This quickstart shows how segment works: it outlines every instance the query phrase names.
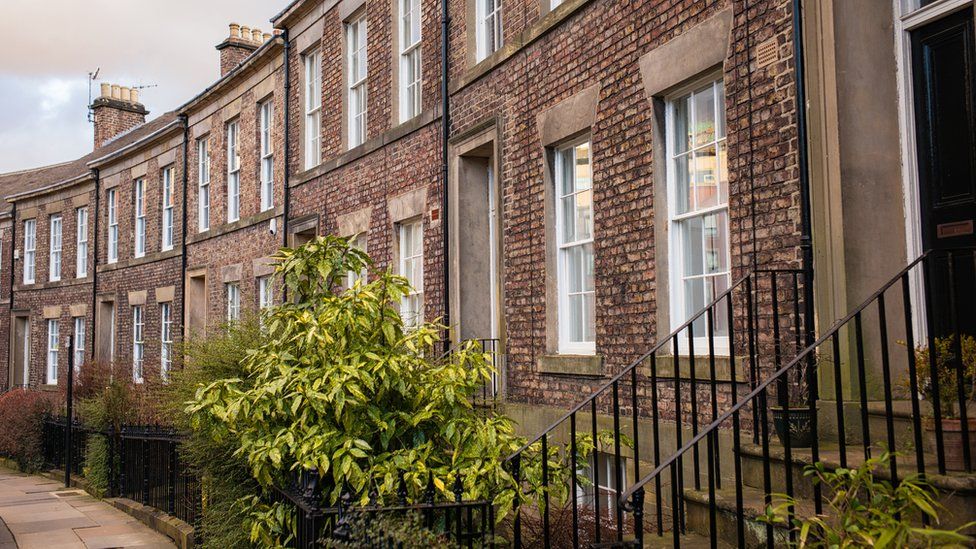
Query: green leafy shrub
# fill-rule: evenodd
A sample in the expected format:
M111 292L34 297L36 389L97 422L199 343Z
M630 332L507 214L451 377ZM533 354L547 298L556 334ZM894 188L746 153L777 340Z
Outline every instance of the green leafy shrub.
M217 379L242 378L245 374L243 367L247 350L261 344L263 336L258 319L248 316L238 322L189 340L177 351L169 383L159 387L160 401L159 405L162 422L188 435L180 446L180 457L200 480L204 497L198 545L204 548L251 547L246 521L257 508L244 503L262 492L261 488L251 474L246 460L237 453L241 441L212 418L204 415L192 419L184 411L188 401L194 400L196 393Z
M954 335L935 339L937 363L935 368L937 376L942 415L946 418L954 418L959 416L959 383L958 385L956 346L960 346L962 353L963 379L963 392L967 407L976 399L976 338L964 334L958 344ZM915 349L917 381L919 389L925 399L934 400L934 390L929 347L920 346Z
M411 497L421 494L430 476L437 490L447 498L456 475L462 475L465 497L478 500L512 488L510 475L502 469L502 460L519 445L510 419L477 413L470 399L492 373L484 354L473 345L463 346L451 360L440 360L435 350L441 327L429 323L407 331L396 309L409 288L405 279L386 272L373 273L373 281L340 293L333 292L348 271L360 271L370 263L368 257L342 239L324 237L296 249L284 249L277 254L277 272L294 300L268 310L263 320L265 336L248 346L241 371L201 387L187 407L193 429L207 429L215 439L238 441L232 457L244 460L252 475L263 487L286 483L293 471L318 470L328 503L335 503L344 489L354 492L363 504L371 490L383 501L394 498L402 474ZM262 508L251 523L251 540L271 543L273 523Z
M331 536L327 536L320 541L321 545L328 549L372 549L378 547L396 547L404 549L456 549L460 547L443 536L425 528L421 515L415 512L413 513L353 513L347 520L346 541L335 539Z
M839 468L829 472L821 462L808 466L804 474L823 486L829 498L828 509L823 514L807 517L795 517L791 526L797 533L797 548L824 548L866 547L885 548L949 546L967 546L975 540L961 533L974 524L968 524L953 530L938 529L940 506L937 500L937 491L917 475L910 475L895 486L885 480L876 480L874 471L881 469L889 462L891 455L887 452L878 457L870 459L855 469ZM786 525L788 507L797 505L795 501L783 495L777 495L778 504L768 508L760 520L774 524ZM918 525L915 521L925 515L935 526Z
M0 436L0 454L14 460L22 471L33 472L40 470L43 465L42 443L43 415L54 412L59 396L55 393L16 389L0 395Z

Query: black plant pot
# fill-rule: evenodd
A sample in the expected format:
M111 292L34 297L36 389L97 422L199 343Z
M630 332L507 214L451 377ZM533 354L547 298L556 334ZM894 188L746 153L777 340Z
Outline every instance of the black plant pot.
M785 445L787 433L789 433L790 447L795 448L811 448L814 439L813 424L810 408L803 405L797 405L797 408L790 408L788 412L782 408L772 407L774 426L781 444Z

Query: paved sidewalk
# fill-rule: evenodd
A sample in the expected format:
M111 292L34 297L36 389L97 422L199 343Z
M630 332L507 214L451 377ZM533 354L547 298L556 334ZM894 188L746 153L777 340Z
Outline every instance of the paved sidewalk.
M0 467L0 519L7 527L0 526L0 549L23 548L112 548L129 547L152 548L173 548L174 544L166 537L153 531L139 521L106 503L95 499L80 489L64 489L63 484L41 477L27 475ZM13 538L3 535L8 528Z

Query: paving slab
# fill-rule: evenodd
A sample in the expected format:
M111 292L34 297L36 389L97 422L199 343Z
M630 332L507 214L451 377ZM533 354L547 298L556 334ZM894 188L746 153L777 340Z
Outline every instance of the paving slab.
M154 531L136 519L106 503L95 499L82 490L66 489L62 484L40 477L24 474L0 467L0 549L49 549L53 547L98 549L107 548L171 548L176 547L169 538Z

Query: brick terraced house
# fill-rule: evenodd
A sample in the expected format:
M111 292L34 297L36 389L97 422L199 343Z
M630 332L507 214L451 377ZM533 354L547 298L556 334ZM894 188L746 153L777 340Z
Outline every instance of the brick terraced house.
M80 160L0 176L5 202L0 218L0 386L56 387L69 364L97 358L124 364L136 381L167 375L175 342L282 299L268 259L276 249L328 234L343 236L413 284L400 309L406 323L439 320L449 326L452 343L475 338L490 342L499 372L490 392L531 436L595 393L662 341L670 375L696 376L695 358L711 367L711 404L704 413L670 389L654 402L677 439L661 446L666 456L707 420L834 324L926 250L972 246L976 191L976 59L972 0L899 0L884 2L764 0L442 0L294 0L272 19L273 35L233 23L219 50L220 79L179 108L149 121L135 91L106 84L95 103L95 149ZM872 332L836 344L837 368L820 370L821 438L863 440L845 429L858 407L878 425L911 400L903 395L886 411L881 403L912 366L903 353L888 360L883 335ZM638 448L598 454L592 467L604 512L621 513L613 496L636 482L646 440ZM951 331L941 320L912 319L904 309L929 300L924 282L914 272L888 314L897 325L889 340ZM613 426L617 394L593 403L594 424ZM936 300L976 299L967 287L952 288L936 280L930 289ZM739 313L740 297L729 297L727 312L714 310L716 298L739 291L749 278L748 315ZM976 333L971 309L953 321L952 332ZM756 338L751 358L734 332L747 324ZM675 416L691 413L694 429L674 429ZM77 357L64 356L63 341L75 335ZM730 452L729 433L722 431L722 452ZM634 403L651 393L633 388Z

